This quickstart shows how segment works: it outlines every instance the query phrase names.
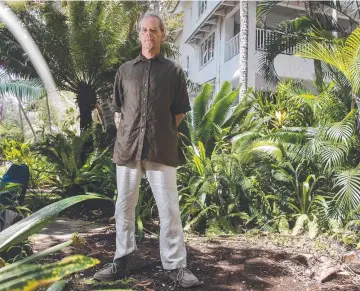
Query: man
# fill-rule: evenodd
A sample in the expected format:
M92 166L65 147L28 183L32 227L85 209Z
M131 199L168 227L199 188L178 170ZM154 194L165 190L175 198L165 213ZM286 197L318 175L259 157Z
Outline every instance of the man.
M154 14L146 14L140 22L140 29L139 36L142 48L141 54L135 59L121 65L116 75L114 90L113 108L115 112L115 122L118 126L117 135L113 158L117 165L117 179L118 197L115 210L116 228L116 250L113 264L108 265L94 275L94 279L101 280L116 280L129 274L127 266L128 255L137 249L135 239L135 209L138 199L141 176L145 172L153 192L158 208L160 220L160 252L163 268L169 271L170 277L184 287L190 287L199 284L199 280L186 268L186 252L180 216L176 179L176 167L178 163L178 152L177 127L190 109L189 101L184 74L180 66L163 57L160 53L160 47L166 36L165 26L160 17Z

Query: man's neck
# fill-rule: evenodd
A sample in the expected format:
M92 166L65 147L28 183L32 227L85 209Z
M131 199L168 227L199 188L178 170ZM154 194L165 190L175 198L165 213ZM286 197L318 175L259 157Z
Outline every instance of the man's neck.
M156 50L147 50L143 49L142 51L142 55L147 59L151 59L159 55L160 53L160 51L158 50L154 51Z

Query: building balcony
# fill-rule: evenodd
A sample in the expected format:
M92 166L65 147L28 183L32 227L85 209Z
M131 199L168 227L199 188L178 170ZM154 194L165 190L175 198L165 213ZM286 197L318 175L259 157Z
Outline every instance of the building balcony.
M274 59L274 67L279 77L284 78L292 78L302 80L313 80L314 70L313 60L294 56L300 50L297 48L291 48L290 46ZM240 43L239 33L227 42L222 57L224 61L221 65L222 67L221 72L222 76L222 80L233 80L239 76L239 58L234 56L239 55ZM249 59L249 64L251 68L251 74L261 74L259 70L260 55L256 53L264 50L266 42L269 42L273 38L278 37L278 33L273 31L257 28L255 34L250 41L255 41L255 51L255 52L248 52L251 59L251 63ZM257 80L255 82L257 87L261 87L266 86L264 82Z
M271 30L256 28L256 51L263 51L265 47L266 43L270 42L278 37L280 33ZM237 34L228 41L225 45L225 62L226 62L238 54L239 54L240 48L240 43L239 34ZM297 53L298 52L298 48L296 48L288 46L282 53L283 54L289 55L293 55Z

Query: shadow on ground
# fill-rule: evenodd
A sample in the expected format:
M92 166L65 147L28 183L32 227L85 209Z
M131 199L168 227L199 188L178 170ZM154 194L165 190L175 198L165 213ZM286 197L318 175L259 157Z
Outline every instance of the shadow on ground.
M258 291L262 290L283 291L293 291L316 290L326 291L343 290L354 291L360 289L348 280L338 279L325 284L319 284L305 276L306 266L298 265L293 262L286 261L287 254L283 249L252 241L240 236L227 238L221 237L210 240L205 237L187 237L188 266L203 283L202 285L191 289L192 290L222 291L235 290ZM105 289L127 288L150 291L185 290L172 282L167 276L161 266L158 239L145 236L143 240L138 243L138 251L131 255L130 264L132 280L125 282L117 282L117 284L94 285L91 280L92 275L102 266L100 265L72 277L66 290L71 290L75 291ZM51 257L52 261L73 253L80 253L101 259L102 264L111 262L115 248L115 234L113 229L107 228L107 232L86 235L86 243L83 249L79 250L69 248L62 254ZM61 237L55 237L51 244L61 243ZM35 247L41 249L45 247L35 243ZM47 233L51 239L51 233L48 229Z

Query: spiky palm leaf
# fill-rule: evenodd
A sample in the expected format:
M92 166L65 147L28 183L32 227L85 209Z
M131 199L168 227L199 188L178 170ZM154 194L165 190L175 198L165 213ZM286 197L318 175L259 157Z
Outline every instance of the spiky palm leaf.
M358 28L344 41L322 42L322 43L312 40L307 45L303 47L298 55L302 57L316 59L326 63L340 72L346 77L350 84L352 89L352 102L351 109L353 109L355 105L356 94L358 94L360 87L360 72L358 64L358 59L360 51L360 28Z
M213 88L211 84L207 83L205 85L204 83L202 90L196 98L195 98L193 107L192 112L192 120L195 134L199 129L202 121L202 120L206 113L207 109L212 93Z
M207 141L213 134L214 125L222 126L225 120L232 105L236 99L238 95L238 90L233 91L225 97L218 97L219 95L226 94L228 90L224 90L219 92L217 96L216 100L218 100L205 115L203 118L198 131L198 138Z
M350 170L344 171L336 175L335 179L334 188L338 190L336 194L333 199L337 215L340 216L344 215L348 211L356 209L360 203L360 174L359 169L355 168Z

